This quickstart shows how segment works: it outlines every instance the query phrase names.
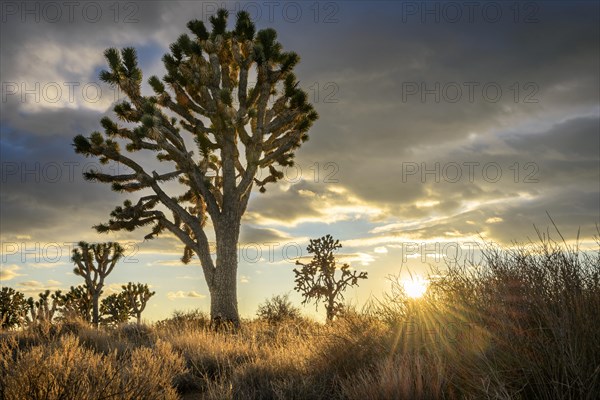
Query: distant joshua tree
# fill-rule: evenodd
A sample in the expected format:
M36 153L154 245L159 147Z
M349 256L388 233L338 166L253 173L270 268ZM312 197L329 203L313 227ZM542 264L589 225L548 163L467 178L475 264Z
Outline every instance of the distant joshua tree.
M147 284L136 283L136 284L129 282L128 284L122 286L123 292L121 292L125 299L130 311L130 315L136 317L138 326L141 322L141 314L145 309L148 301L155 293L154 291L150 291Z
M334 240L330 234L318 239L311 239L307 249L310 254L314 254L313 258L307 265L296 260L296 265L303 266L299 269L294 269L296 285L294 289L304 295L303 305L312 300L317 304L322 301L325 303L327 321L330 322L343 308L343 291L350 286L358 286L358 279L367 279L367 272L351 271L349 264L344 264L340 267L337 266L334 253L338 249L342 247L338 240ZM336 278L336 270L341 271Z
M91 244L81 241L78 245L79 247L73 250L72 260L75 264L74 273L83 277L92 300L92 323L97 327L99 320L99 298L103 288L105 279L112 271L119 260L123 255L124 250L119 244L114 242Z
M91 321L92 297L86 283L75 287L71 286L69 291L62 296L63 306L61 310L62 318L68 319L73 317L77 317L82 319L89 323Z

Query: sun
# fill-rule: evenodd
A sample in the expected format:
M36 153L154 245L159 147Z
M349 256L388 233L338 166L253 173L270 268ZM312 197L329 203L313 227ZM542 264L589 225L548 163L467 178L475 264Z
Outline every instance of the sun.
M419 276L414 276L409 279L403 281L403 285L406 295L411 298L415 299L419 298L423 296L427 290L428 285L428 281Z

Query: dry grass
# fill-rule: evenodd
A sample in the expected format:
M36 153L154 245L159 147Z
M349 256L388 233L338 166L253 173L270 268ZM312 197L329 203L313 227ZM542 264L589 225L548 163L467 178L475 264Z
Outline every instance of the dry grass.
M432 285L424 299L410 301L399 286L360 312L350 311L328 326L300 318L289 318L277 323L263 319L246 321L235 334L210 331L207 316L199 312L177 313L170 319L151 326L123 326L108 330L95 330L80 322L72 321L1 334L0 339L0 391L3 399L355 399L430 399L434 398L543 399L593 399L600 390L600 257L600 253L582 253L572 248L545 240L535 248L506 249L488 248L482 266L451 266Z
M47 399L101 399L105 398L124 399L177 399L178 395L172 386L172 378L184 371L184 362L180 355L172 351L171 344L159 340L150 348L137 348L120 355L115 351L108 354L97 353L83 346L77 337L68 334L44 345L29 346L26 350L19 350L17 342L14 338L3 341L1 345L2 391L3 398L28 400Z

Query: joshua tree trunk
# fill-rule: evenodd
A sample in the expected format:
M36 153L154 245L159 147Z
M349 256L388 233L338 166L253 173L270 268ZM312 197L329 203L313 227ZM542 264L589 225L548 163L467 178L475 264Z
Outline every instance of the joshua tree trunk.
M215 323L216 328L221 322L233 323L235 327L239 325L239 320L237 300L237 268L238 264L237 253L237 248L239 233L240 222L235 220L238 218L231 218L228 220L222 221L217 229L215 229L217 250L216 265L212 282L210 286L211 304L211 318Z
M326 306L326 316L327 322L332 322L335 315L335 310L334 298L330 298L328 301L328 303Z
M100 290L96 291L94 291L92 295L92 322L95 327L98 327L99 321L99 302Z
M141 323L141 312L137 313L136 317L137 319L137 325L140 325Z

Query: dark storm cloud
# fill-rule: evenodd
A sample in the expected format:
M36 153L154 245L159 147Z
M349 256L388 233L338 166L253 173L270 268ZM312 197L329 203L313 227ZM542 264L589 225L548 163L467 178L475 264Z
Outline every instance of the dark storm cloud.
M13 141L17 140L33 142L45 136L52 136L61 140L69 140L79 134L89 134L95 130L100 130L99 121L103 114L97 111L84 108L66 108L44 109L34 112L28 112L20 110L26 103L22 103L20 98L9 98L2 106L2 138ZM59 149L58 145L52 147ZM13 134L16 130L19 134Z
M561 234L568 239L574 239L580 229L582 238L590 238L597 233L596 226L600 223L597 193L591 193L574 189L568 192L555 191L547 196L533 201L523 201L503 206L484 206L476 210L455 216L443 221L424 228L394 231L395 233L408 235L416 240L425 240L432 237L442 237L451 238L448 233L457 238L464 237L476 237L483 233L486 239L508 244L516 240L522 242L530 240L537 240L536 228L544 232L549 231L555 240L559 240L558 233L554 230L552 220L556 223Z
M484 229L507 240L521 227L543 219L547 210L570 230L578 225L589 227L598 217L598 44L598 3L538 2L537 23L514 22L509 7L503 4L504 18L492 24L476 13L474 22L420 21L419 15L407 15L406 2L340 2L335 23L315 23L310 8L302 6L303 16L296 24L284 19L279 8L272 24L267 20L265 4L257 2L263 14L258 27L275 26L285 49L297 51L303 59L296 72L321 116L311 132L311 139L298 153L298 165L336 163L338 184L308 183L291 184L289 190L273 189L252 198L247 215L250 221L278 220L286 224L329 217L324 210L348 204L386 210L390 219L415 221L447 215L445 220L428 225L421 234L440 234L452 230L466 233ZM35 168L36 163L86 162L74 154L69 142L74 135L99 129L99 121L114 100L106 95L101 102L92 103L80 98L71 104L46 104L12 94L2 105L2 235L38 232L85 232L93 224L105 221L111 209L121 200L108 186L83 182L78 170L74 181L44 182L23 181L12 172L15 164ZM185 28L185 23L192 18L206 19L206 2L125 2L136 7L121 10L116 22L108 3L102 3L103 18L93 24L77 13L73 22L63 19L60 23L36 22L10 14L2 25L2 82L25 82L30 89L37 82L98 82L97 73L106 66L101 54L106 47L138 47L144 76L161 73L160 56ZM460 180L455 183L402 179L405 162L443 165L468 162L499 163L505 176L497 182ZM282 233L257 226L244 228L243 240L277 239ZM526 163L536 164L538 183L523 183ZM147 244L165 250L173 245L168 239ZM521 175L515 183L509 168L518 162ZM503 92L497 101L489 100L498 86ZM421 84L438 93L422 96ZM469 98L469 82L475 82L472 102ZM457 86L462 91L457 102L452 102ZM501 222L485 223L491 217L503 218ZM486 97L481 90L487 84L491 88Z
M384 179L388 158L408 158L414 148L444 142L450 145L472 133L492 134L512 126L552 118L559 120L569 114L587 112L598 103L598 45L597 4L584 3L572 8L553 2L540 3L539 22L532 24L515 24L510 20L497 23L420 23L419 19L411 18L405 23L399 22L402 4L376 3L372 6L357 2L347 6L369 12L344 13L345 19L329 32L327 42L320 44L324 52L304 51L300 70L327 80L331 80L339 86L338 103L321 102L317 106L322 115L312 134L313 141L308 144L300 155L300 159L327 159L340 163L340 169L349 176L355 176L366 168L374 170L368 174L374 179ZM495 96L492 86L486 99L482 91L485 84L497 85L503 92L497 103L490 100ZM315 29L306 32L305 43L314 45L320 32ZM439 94L439 102L429 93L422 98L421 84ZM449 101L456 97L453 82L463 91L456 104ZM469 82L475 83L472 102L468 98ZM372 190L353 187L364 195L373 194ZM416 94L408 94L407 89L413 90L418 86ZM390 186L381 184L380 193ZM440 90L435 90L436 82L440 83ZM358 179L351 183L358 186Z
M87 222L86 229L91 227L91 217L99 218L100 206L109 201L115 201L116 196L105 186L84 182L82 175L83 170L107 169L95 160L86 159L75 154L72 149L69 137L54 135L36 135L12 129L4 124L1 144L2 220L2 233L26 234L53 229L73 223L75 218L78 224Z
M574 238L579 228L589 237L595 233L600 214L599 188L600 165L598 155L598 117L586 118L577 118L559 123L542 132L512 133L488 142L482 137L479 143L465 144L452 152L443 148L434 150L410 166L416 173L405 174L406 181L420 186L427 195L420 200L431 203L425 207L419 207L419 202L398 204L393 211L402 220L426 217L430 215L444 216L435 223L409 231L423 238L455 231L466 236L486 232L498 240L507 242L534 233L533 225L546 226L551 223L546 213L550 214L566 237ZM410 233L403 228L390 230L398 234ZM399 166L399 170L408 170L405 164ZM477 152L470 152L469 148L476 148ZM469 172L468 163L474 168Z
M290 239L290 236L280 231L274 229L264 228L260 228L248 225L243 225L241 229L240 237L240 241L244 243L266 243L281 242Z
M552 157L553 153L556 158L558 153L565 157L564 161L576 161L589 160L593 161L598 159L598 150L600 147L600 127L599 120L595 118L575 118L553 126L550 130L542 134L522 135L517 135L507 138L507 143L517 152L525 150L540 156Z
M320 214L319 207L320 202L310 195L301 195L302 190L309 194L315 194L325 195L325 185L319 185L304 181L293 185L289 189L284 191L274 187L268 188L266 193L257 195L250 203L248 209L248 218L258 220L259 223L261 219L280 221L284 223L293 223L307 217L315 217Z

